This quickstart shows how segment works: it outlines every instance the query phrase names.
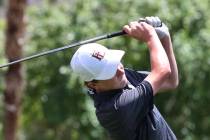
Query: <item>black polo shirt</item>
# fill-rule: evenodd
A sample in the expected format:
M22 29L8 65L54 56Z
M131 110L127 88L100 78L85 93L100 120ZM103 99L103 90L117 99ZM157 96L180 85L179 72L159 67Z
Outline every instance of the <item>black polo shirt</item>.
M149 82L145 81L144 80L147 74L140 72L132 71L134 70L125 69L125 73L129 83L125 88L113 90L101 93L90 94L94 101L94 105L96 109L96 115L100 123L109 133L112 140L176 140L176 137L158 110L153 103L153 91L151 86Z

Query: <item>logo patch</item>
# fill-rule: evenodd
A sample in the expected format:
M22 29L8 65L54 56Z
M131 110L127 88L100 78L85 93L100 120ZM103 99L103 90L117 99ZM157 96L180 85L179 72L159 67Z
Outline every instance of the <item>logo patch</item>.
M93 57L99 60L100 61L104 58L105 54L105 53L106 52L102 53L98 51L94 51L92 55L92 57Z

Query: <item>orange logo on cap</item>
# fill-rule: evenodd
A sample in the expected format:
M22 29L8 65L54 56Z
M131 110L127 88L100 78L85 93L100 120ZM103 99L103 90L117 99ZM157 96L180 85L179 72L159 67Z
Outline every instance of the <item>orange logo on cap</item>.
M94 51L92 55L92 57L93 57L99 60L100 61L104 58L105 54L105 51L102 55L102 53L98 51Z

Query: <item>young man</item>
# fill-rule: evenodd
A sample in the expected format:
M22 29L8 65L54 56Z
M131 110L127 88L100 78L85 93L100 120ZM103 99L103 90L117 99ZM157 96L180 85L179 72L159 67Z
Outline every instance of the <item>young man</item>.
M161 24L159 17L146 17L146 22L132 22L128 25L125 25L123 29L127 34L129 36L146 43L150 52L151 72L147 74L124 68L120 61L124 54L124 51L120 50L110 50L99 44L93 43L82 46L76 51L71 61L71 66L74 72L78 74L84 81L89 90L89 95L93 98L97 117L101 125L109 132L110 136L113 140L176 140L176 137L153 103L153 96L157 94L160 90L173 89L178 86L178 72L168 28L162 23L162 27L154 28L153 26Z

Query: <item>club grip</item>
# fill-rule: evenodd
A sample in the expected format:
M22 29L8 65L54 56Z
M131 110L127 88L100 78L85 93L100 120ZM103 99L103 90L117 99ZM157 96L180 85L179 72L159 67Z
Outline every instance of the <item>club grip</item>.
M158 27L162 27L162 20L159 25L151 25L146 19L142 18L141 17L138 21L139 23L142 22L147 22L145 23L149 24L155 28Z
M112 32L114 33L107 34L106 38L110 38L123 35L128 34L124 31L118 31L116 32ZM141 18L137 21L140 22L145 22L149 24L148 21L142 18ZM152 27L161 27L162 26L162 22L158 25Z
M127 33L124 31L116 31L118 32L114 32L112 33L107 35L107 38L110 38L118 36L125 35Z

